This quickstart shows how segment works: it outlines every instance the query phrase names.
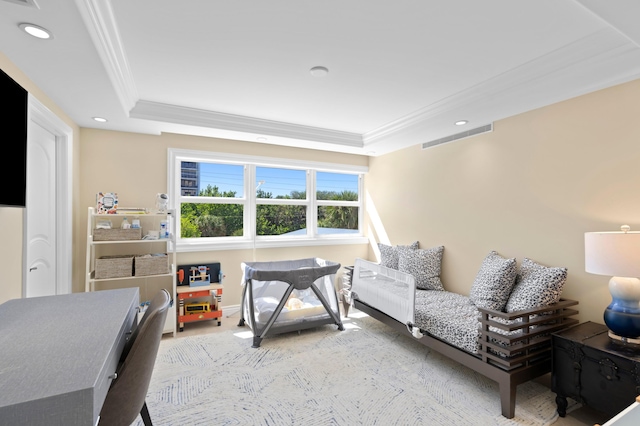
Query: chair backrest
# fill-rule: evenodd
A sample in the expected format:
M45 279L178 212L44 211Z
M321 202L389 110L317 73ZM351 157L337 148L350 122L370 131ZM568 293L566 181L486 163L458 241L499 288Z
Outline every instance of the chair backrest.
M120 358L120 363L124 362L143 325L149 316L154 312L161 308L165 302L165 301L168 296L170 298L168 291L165 289L163 289L154 296L142 317L139 323L130 336L126 343Z
M119 366L116 379L112 382L101 411L99 424L103 426L112 425L129 425L134 422L144 405L158 350L162 336L166 318L170 304L169 293L163 289L155 299L156 305L150 308L148 314L146 313L137 330L139 330L123 363Z

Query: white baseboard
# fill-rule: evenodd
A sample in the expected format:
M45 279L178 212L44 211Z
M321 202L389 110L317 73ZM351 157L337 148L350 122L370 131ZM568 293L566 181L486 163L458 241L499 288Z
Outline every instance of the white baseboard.
M228 317L233 316L231 315L239 314L241 308L239 304L238 305L234 305L222 306L223 316Z

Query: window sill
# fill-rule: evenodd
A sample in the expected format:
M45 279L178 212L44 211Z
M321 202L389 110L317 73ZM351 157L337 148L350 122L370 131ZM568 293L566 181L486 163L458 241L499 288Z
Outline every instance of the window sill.
M342 237L305 238L282 240L256 240L255 242L251 240L212 242L208 241L204 242L177 242L177 252L196 252L226 250L238 250L258 248L304 247L334 245L340 245L369 244L369 239L363 236L346 238Z

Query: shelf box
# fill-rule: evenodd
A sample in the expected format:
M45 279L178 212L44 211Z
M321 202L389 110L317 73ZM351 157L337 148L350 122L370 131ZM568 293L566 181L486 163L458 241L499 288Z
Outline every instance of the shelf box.
M137 240L142 240L142 228L118 229L120 228L106 229L97 228L93 230L93 241L114 241Z
M156 254L135 256L134 263L134 275L139 276L160 275L169 273L169 259L167 253L158 253Z
M133 267L134 255L115 255L113 256L105 256L95 259L95 279L104 279L128 277L133 276Z

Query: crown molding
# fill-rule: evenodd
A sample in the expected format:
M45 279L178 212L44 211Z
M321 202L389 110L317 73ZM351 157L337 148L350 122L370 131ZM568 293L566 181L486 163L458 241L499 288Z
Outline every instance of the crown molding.
M416 129L433 139L448 135L433 133L432 129L453 117L467 115L471 112L479 116L477 122L490 122L552 103L541 95L544 89L553 88L556 94L554 102L564 100L612 85L629 81L640 76L640 50L633 40L624 36L615 26L609 26L505 72L375 129L361 134L314 127L162 103L139 99L136 86L118 30L110 0L75 0L124 111L129 117L154 121L296 140L316 142L349 148L371 148L391 150L420 143L415 137ZM590 80L576 88L569 84L581 75L580 69L601 68L602 79L596 85ZM490 107L497 108L497 116L484 117L482 112Z
M597 0L575 0L575 2L602 22L616 30L623 36L627 38L637 46L640 47L640 30L637 24L637 13L633 12L639 10L637 5L633 11L629 9L631 2L628 2L623 6L627 13L621 14L614 14L608 13L607 7L608 3Z
M471 104L476 108L481 108L483 104L495 104L503 101L513 102L515 92L525 96L530 89L544 85L552 85L557 81L575 77L575 72L582 67L593 66L593 62L609 63L625 59L629 54L634 55L639 52L636 46L613 29L607 28L587 36L521 65L450 96L376 129L362 134L366 146L377 143L415 127L420 127L441 116L460 110L467 110ZM579 93L559 92L559 100L565 99L589 92L585 89ZM626 76L612 76L609 81L628 81Z
M111 82L124 111L129 111L135 104L139 97L135 83L118 30L110 0L75 0L80 13Z
M217 129L312 141L358 148L363 146L362 134L351 133L242 116L141 100L138 94L134 79L129 66L125 50L121 41L110 0L76 0L77 5L116 92L124 111L128 113L129 117Z
M359 134L268 120L193 108L140 100L130 112L130 117L134 118L167 122L178 124L203 127L263 135L319 142L354 147L363 147L362 136Z

